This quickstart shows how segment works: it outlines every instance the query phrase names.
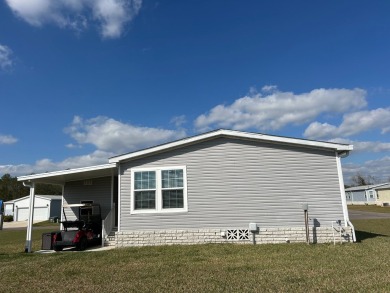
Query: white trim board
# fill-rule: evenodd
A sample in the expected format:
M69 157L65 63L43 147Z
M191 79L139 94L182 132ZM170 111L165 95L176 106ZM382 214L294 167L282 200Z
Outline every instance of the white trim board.
M56 171L43 173L24 176L22 176L18 177L18 181L25 181L38 179L56 177L64 176L74 174L84 173L96 171L101 171L116 168L116 164L114 164L110 163L110 164L99 165L86 167L71 169Z

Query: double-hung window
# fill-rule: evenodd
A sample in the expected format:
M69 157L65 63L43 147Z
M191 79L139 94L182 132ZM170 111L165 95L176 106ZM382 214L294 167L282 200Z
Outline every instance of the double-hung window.
M179 167L174 167L155 168L141 169L132 169L132 181L131 196L132 202L131 209L131 213L178 212L187 211L187 199L186 168L181 166Z
M156 171L141 171L134 173L134 209L154 209L156 206L155 198L156 196Z

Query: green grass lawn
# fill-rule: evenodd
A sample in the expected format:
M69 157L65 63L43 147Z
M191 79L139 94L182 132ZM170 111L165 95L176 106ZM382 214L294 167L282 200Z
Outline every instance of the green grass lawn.
M350 210L354 210L371 212L386 213L390 213L390 206L380 207L382 206L370 205L348 205L348 209Z
M58 228L60 227L60 223L55 223L48 221L41 221L43 222L34 223L33 226L36 227L58 227Z
M66 252L50 254L23 254L25 231L0 231L0 269L1 283L0 292L180 292L390 292L389 274L390 270L390 219L353 221L360 241L354 244L322 244L310 245L302 244L252 245L213 244L205 245L171 246L128 248L97 252ZM34 249L40 248L40 236L44 230L34 230Z

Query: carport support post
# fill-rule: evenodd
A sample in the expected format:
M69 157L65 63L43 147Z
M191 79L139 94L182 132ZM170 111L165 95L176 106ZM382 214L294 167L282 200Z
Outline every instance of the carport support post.
M24 183L25 186L30 187L30 197L29 210L29 214L27 230L26 241L25 248L25 252L31 253L32 251L32 233L33 219L34 213L35 193L35 183L32 183L28 184Z

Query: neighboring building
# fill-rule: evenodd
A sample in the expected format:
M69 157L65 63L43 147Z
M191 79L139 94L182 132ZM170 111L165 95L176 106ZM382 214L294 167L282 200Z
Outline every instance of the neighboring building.
M14 214L14 200L11 200L3 203L4 207L4 215L7 216L13 216Z
M49 220L50 217L61 217L61 210L62 196L54 195L35 195L34 214L34 221L40 221ZM14 217L14 221L24 221L28 220L29 210L30 196L26 196L21 198L5 202L4 203L4 215L11 215Z
M350 204L358 205L373 204L371 205L377 204L378 197L377 190L380 187L386 185L386 183L380 183L382 184L369 185L359 186L347 188L345 189L346 199L347 203Z
M351 145L306 140L227 130L219 130L111 158L109 164L19 177L26 185L36 183L59 184L63 186L63 204L72 204L87 200L101 205L104 221L103 234L105 238L115 226L111 244L118 246L237 242L252 243L252 237L248 227L250 223L256 223L260 229L256 235L256 243L305 242L305 232L303 204L308 204L310 220L310 238L312 242L333 242L333 226L339 219L344 229L344 241L351 241L354 232L349 220L340 160L352 150ZM76 219L77 210L65 209L67 220Z
M387 184L380 186L376 188L377 196L377 204L379 205L386 206L390 205L390 183L387 183Z

